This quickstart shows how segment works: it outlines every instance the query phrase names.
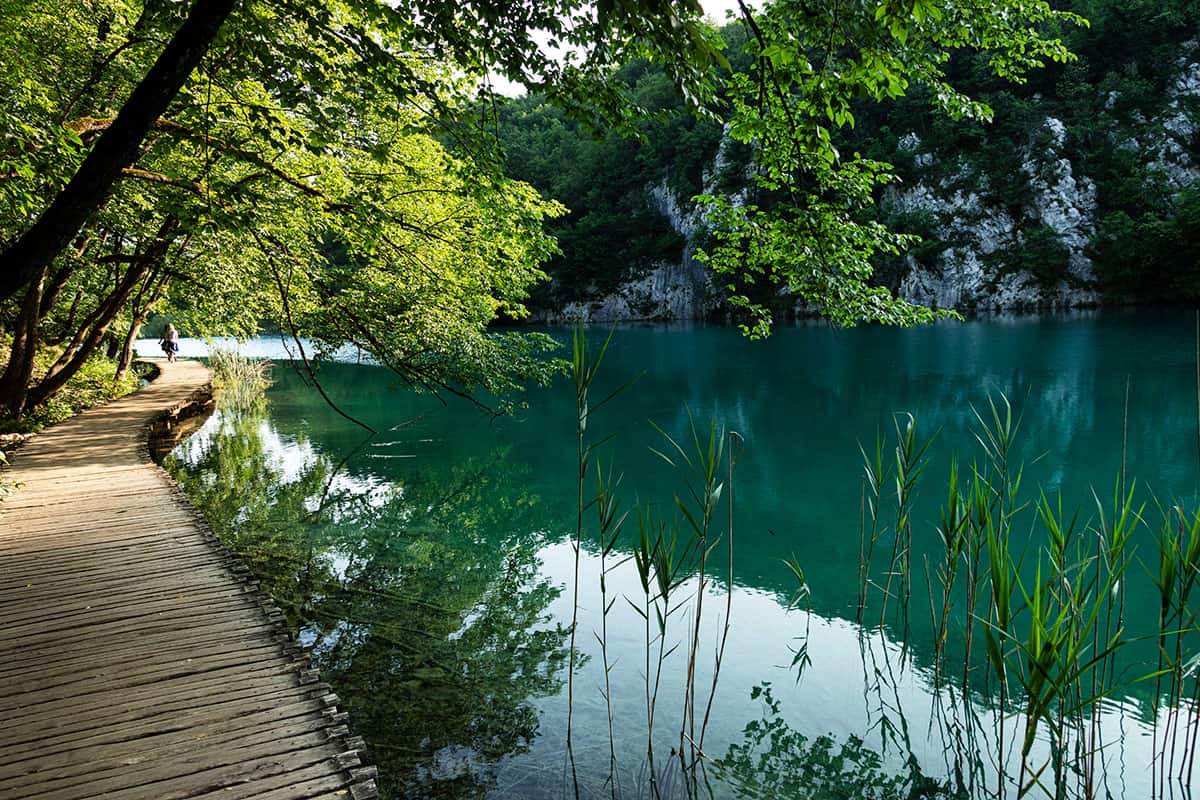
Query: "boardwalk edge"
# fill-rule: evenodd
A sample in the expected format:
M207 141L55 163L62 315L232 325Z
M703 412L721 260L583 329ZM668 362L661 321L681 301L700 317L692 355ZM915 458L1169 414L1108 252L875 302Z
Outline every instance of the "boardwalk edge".
M180 507L193 518L199 531L243 588L249 599L260 608L272 637L279 645L282 653L292 665L299 685L307 688L305 695L323 705L324 726L320 729L339 750L334 760L342 771L352 800L373 800L378 797L377 768L365 762L367 751L365 739L351 733L348 714L338 709L339 698L311 664L311 659L295 639L282 612L263 588L261 582L239 557L222 542L200 510L192 503L179 483L152 458L153 447L152 440L164 422L186 418L189 409L197 409L199 414L212 403L212 389L210 383L157 416L147 430L142 444L141 455L159 474Z

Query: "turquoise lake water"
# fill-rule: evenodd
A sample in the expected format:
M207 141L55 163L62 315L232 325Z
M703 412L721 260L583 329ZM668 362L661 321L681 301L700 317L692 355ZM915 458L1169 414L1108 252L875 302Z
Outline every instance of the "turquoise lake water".
M669 448L662 433L687 443L693 424L706 434L710 421L741 436L733 476L735 546L731 587L726 578L727 489L714 528L716 573L707 588L696 672L701 714L708 701L714 658L729 601L732 619L706 733L705 797L772 796L794 785L833 787L819 797L886 796L911 755L922 773L940 781L952 774L934 681L926 560L937 563L939 511L952 456L965 468L980 457L975 413L1006 395L1022 420L1013 460L1024 463L1024 499L1058 495L1083 532L1096 517L1094 493L1108 505L1123 467L1147 507L1200 504L1194 317L1184 312L1130 312L994 319L908 330L784 327L761 343L717 327L625 327L615 331L593 398L639 375L633 386L590 417L589 438L613 436L596 457L620 476L621 502L671 520L686 484L653 449ZM373 437L336 414L288 364L279 362L265 410L239 415L220 412L175 453L171 468L227 540L262 576L365 738L391 797L575 797L652 797L647 760L645 621L632 607L645 600L630 556L637 515L606 560L607 639L617 767L611 768L601 632L600 548L589 531L580 559L578 646L585 657L574 679L574 779L565 747L568 648L575 564L576 463L574 394L568 382L528 392L527 406L511 417L492 419L467 403L409 394L382 368L351 364L324 364L319 380L344 411L382 431ZM883 627L856 623L863 473L860 444L869 450L910 413L933 441L912 514L914 582L907 625L891 614ZM1104 781L1114 797L1148 797L1154 699L1152 683L1133 680L1154 667L1154 642L1132 640L1122 651L1123 682L1103 704ZM664 662L656 722L656 768L663 796L687 794L670 750L679 747L687 646L680 646ZM1148 528L1135 534L1136 558L1125 592L1129 639L1154 629L1158 601L1144 566L1153 560L1154 539ZM694 623L694 598L671 618L666 648L686 641ZM1041 542L1031 511L1014 536L1026 538L1031 564ZM797 607L798 580L785 559L802 567L811 595ZM793 661L804 646L811 661L800 675ZM988 703L988 688L980 682L971 702ZM878 622L879 600L871 599L866 617Z

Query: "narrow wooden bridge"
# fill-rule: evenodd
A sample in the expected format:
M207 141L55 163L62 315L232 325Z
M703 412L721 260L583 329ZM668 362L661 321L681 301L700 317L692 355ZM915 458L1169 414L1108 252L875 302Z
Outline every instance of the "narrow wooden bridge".
M13 455L13 464L0 477L23 485L0 503L0 798L62 798L256 798L260 800L376 796L374 769L361 764L362 740L351 737L335 697L310 668L289 635L281 615L262 594L243 566L222 547L165 473L150 461L147 440L151 421L184 403L210 379L207 370L196 362L162 363L162 375L142 391L44 431Z

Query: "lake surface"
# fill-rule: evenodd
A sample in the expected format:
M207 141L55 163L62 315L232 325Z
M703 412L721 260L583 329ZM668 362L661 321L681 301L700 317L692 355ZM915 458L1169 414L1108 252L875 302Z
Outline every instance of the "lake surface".
M724 461L695 670L697 718L691 736L704 732L704 797L908 797L918 774L942 781L955 773L943 722L956 678L936 689L929 584L941 547L937 531L950 464L982 463L976 413L1007 396L1022 419L1012 461L1024 463L1022 500L1060 497L1068 518L1077 508L1080 542L1097 519L1095 495L1109 508L1123 466L1150 518L1176 502L1194 511L1200 501L1194 319L1190 314L1140 312L997 319L906 330L786 327L759 343L723 327L627 327L615 331L592 399L640 375L633 385L590 416L586 436L594 442L613 435L592 457L619 480L620 506L686 525L673 500L688 497L686 481L656 451L672 453L666 434L690 451L693 425L706 438L711 421L745 441L734 442L732 582L728 581L729 465ZM661 796L685 796L687 781L671 751L694 747L680 737L690 639L695 630L696 580L682 584L668 626L655 719L655 767L647 764L647 673L656 674L658 642L646 646L645 596L632 554L639 530L635 511L606 555L597 540L596 509L587 510L580 562L572 762L565 746L570 635L575 583L576 460L574 391L567 380L530 392L517 415L493 420L468 403L410 394L381 367L323 364L319 381L345 412L382 432L371 437L328 407L291 366L280 362L264 409L242 414L219 412L170 459L170 467L229 544L261 575L368 743L389 796L531 798L653 796L652 771ZM1152 523L1137 531L1124 596L1128 642L1120 654L1121 677L1097 718L1104 784L1113 797L1148 797L1156 713L1154 682L1134 680L1155 668L1158 598L1148 573L1158 565ZM907 619L892 610L880 627L881 591L873 588L862 625L856 621L864 491L862 452L906 423L911 412L922 435L935 435L911 512L913 584ZM996 728L1016 738L1021 715L1017 709L978 731L983 776L995 774ZM1013 531L1029 576L1044 537L1031 507ZM723 636L726 604L732 612L717 685L709 707L714 657ZM993 704L994 687L977 678L966 710ZM962 651L962 603L952 615L947 652ZM801 568L810 594L796 602L800 583L787 560ZM610 752L605 655L614 733ZM977 649L972 670L987 670Z

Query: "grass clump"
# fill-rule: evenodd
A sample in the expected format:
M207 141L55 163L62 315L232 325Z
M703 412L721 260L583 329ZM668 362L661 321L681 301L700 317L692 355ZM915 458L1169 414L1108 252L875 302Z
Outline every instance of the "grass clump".
M218 390L217 401L222 408L237 411L245 411L259 408L265 400L265 391L270 386L271 361L249 358L234 351L220 348L212 348L210 352L208 362L213 374L213 386Z

